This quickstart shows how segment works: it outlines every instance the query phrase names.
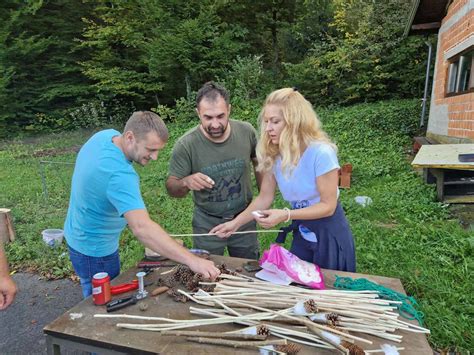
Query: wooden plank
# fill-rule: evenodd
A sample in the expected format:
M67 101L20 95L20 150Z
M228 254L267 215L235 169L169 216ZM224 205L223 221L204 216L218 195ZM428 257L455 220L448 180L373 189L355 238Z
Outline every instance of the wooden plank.
M441 25L441 22L430 22L432 23L428 23L416 24L412 25L411 28L413 31L424 30L430 30L439 29Z
M470 203L474 203L474 195L445 195L442 202L449 203L466 204Z
M474 170L474 162L459 162L458 155L461 154L474 153L474 144L438 144L436 145L422 145L416 156L412 163L413 168L434 168L451 169L470 170Z
M249 349L235 349L227 347L201 344L197 346L180 337L172 336L161 336L154 332L119 329L114 325L120 321L127 323L130 320L94 318L93 315L99 313L106 313L105 306L95 306L90 297L81 302L44 328L44 332L52 337L66 339L81 344L88 344L127 353L148 352L170 354L183 354L187 353L198 354L249 354ZM141 312L137 305L129 306L119 313L165 317L177 319L197 319L198 317L189 313L189 306L200 307L194 303L175 303L167 294L141 300L149 305L147 312ZM354 278L365 278L404 293L403 287L399 279L329 270L323 270L326 286L331 289L336 276L348 276ZM426 338L423 334L400 331L396 333L403 335L403 341L398 345L405 348L407 353L432 353ZM240 268L249 260L212 255L211 258L217 263L224 263L231 269ZM222 332L239 329L241 326L230 324L210 326L200 330ZM137 272L137 268L132 268L113 280L112 284L130 281ZM360 335L375 342L369 346L361 344L365 349L376 349L388 341L365 335ZM163 268L146 276L146 281L155 281L160 273L170 269ZM315 354L315 349L305 346L299 354ZM318 349L317 354L333 354L333 351ZM73 313L80 313L83 317L72 320L70 316ZM149 292L157 285L150 285ZM409 321L416 325L416 321Z
M444 174L445 170L443 169L429 169L429 170L436 178L437 198L439 201L443 201L444 195Z
M474 185L474 178L468 179L464 178L464 179L453 180L447 181L444 182L444 185Z

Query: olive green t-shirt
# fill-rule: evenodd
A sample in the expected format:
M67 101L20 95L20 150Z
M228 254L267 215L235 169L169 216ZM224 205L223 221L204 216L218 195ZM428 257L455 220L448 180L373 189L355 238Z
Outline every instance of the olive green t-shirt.
M251 174L251 160L255 158L256 136L256 131L250 123L233 120L228 120L231 127L231 133L226 141L219 143L213 142L206 138L198 126L185 133L176 143L173 150L169 168L169 175L180 179L195 173L200 172L210 177L215 183L212 189L204 189L200 191L193 191L193 199L196 206L208 214L221 217L232 216L242 211L252 201Z

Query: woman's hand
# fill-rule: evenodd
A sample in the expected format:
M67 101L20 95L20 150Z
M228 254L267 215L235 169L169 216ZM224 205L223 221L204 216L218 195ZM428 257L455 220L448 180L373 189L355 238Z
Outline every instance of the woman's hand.
M210 230L209 234L213 234L215 233L219 238L226 239L230 237L239 227L235 221L236 220L233 220L216 226Z
M280 209L271 209L267 210L262 210L259 212L265 216L261 217L254 216L255 219L263 228L268 229L282 222L286 221L287 217L288 217L288 213L286 210Z

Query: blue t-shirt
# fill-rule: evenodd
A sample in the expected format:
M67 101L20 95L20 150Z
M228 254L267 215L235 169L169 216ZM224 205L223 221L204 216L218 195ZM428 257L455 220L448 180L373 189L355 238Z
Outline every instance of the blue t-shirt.
M97 133L90 138L81 149L77 157L73 175L69 207L64 227L66 242L74 249L88 256L100 257L112 254L117 250L120 235L127 223L124 214L129 211L139 209L145 209L139 186L139 177L132 164L118 147L112 141L112 137L120 135L119 131L108 129Z
M297 165L289 176L285 175L281 167L281 156L276 159L273 171L280 191L284 199L290 203L293 209L304 208L315 204L320 201L320 194L317 188L316 178L329 172L334 169L340 168L336 153L332 146L326 143L320 142L314 142L308 146L302 155ZM339 189L336 194L339 196Z

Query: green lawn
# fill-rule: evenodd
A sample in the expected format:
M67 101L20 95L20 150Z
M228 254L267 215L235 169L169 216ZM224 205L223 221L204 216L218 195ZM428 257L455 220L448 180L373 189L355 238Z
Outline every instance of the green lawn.
M419 113L418 101L393 101L342 108L319 110L326 129L338 144L340 163L352 162L354 169L351 189L341 191L341 199L356 239L358 272L400 278L407 292L417 299L425 316L425 325L433 331L429 339L433 347L442 349L451 348L466 352L474 347L472 334L473 314L473 255L474 237L460 227L458 220L450 215L448 207L435 201L434 187L425 185L419 176L412 171L409 163L410 135L414 135ZM75 152L70 148L83 144L93 131L78 131L0 142L0 207L12 208L17 240L6 248L13 269L31 269L53 278L71 276L72 270L64 246L51 250L41 241L41 230L48 228L61 228L66 213L72 166L64 164L43 164L49 198L44 196L40 173L40 160L59 162L74 162ZM143 195L151 216L171 233L191 233L192 202L190 198L174 199L168 197L164 187L170 150L176 138L197 121L189 123L169 124L172 139L156 161L144 168L136 168L141 177ZM143 249L129 231L125 231L121 240L121 257L124 268L128 268L143 256ZM354 202L354 197L360 195L370 196L374 202L365 209ZM268 247L275 236L261 235L262 250ZM234 107L234 117L239 118L239 109ZM275 203L278 207L284 205L279 198ZM246 111L246 117L253 116Z

